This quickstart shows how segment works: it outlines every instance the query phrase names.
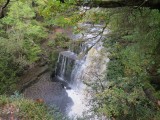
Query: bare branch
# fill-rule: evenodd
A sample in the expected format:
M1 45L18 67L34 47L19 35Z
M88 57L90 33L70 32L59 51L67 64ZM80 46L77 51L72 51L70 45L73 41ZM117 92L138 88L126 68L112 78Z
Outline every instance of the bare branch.
M108 23L106 23L104 27L103 27L101 32L100 32L95 36L87 39L87 40L97 38L99 35L100 37L92 46L88 48L85 52L86 53L99 42L101 41L102 37L104 32L107 27Z

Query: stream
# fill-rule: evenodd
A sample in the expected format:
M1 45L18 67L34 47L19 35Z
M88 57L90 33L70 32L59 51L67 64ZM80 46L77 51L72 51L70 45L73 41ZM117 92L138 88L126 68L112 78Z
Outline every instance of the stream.
M65 115L75 120L78 118L76 117L81 117L86 113L90 114L90 110L91 106L89 103L90 100L92 95L88 92L88 87L82 82L85 81L92 81L96 80L96 74L102 74L106 69L106 63L110 60L107 58L107 54L104 49L102 40L105 38L105 36L108 32L108 30L104 30L103 36L99 42L100 35L97 34L102 30L103 25L94 25L94 26L90 24L80 24L78 25L84 29L84 32L82 36L82 34L74 35L70 36L72 40L77 41L82 38L83 42L77 47L70 47L67 51L63 51L59 53L59 55L57 63L56 72L54 77L50 77L50 73L45 73L40 77L39 81L29 87L25 89L23 93L25 97L30 99L34 99L34 100L39 98L44 100L45 103L50 106L55 106ZM97 118L93 119L91 120L97 120L95 119Z

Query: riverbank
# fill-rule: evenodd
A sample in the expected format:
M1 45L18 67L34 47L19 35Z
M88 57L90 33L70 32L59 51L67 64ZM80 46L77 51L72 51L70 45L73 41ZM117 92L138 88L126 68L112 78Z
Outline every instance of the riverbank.
M72 104L72 100L68 97L68 95L66 91L62 86L60 82L52 82L51 80L50 73L48 72L46 73L44 73L39 79L39 81L31 86L24 90L23 94L25 98L30 99L36 100L37 99L43 99L45 104L46 104L51 107L56 107L64 114L67 112L65 111L67 107L68 103Z

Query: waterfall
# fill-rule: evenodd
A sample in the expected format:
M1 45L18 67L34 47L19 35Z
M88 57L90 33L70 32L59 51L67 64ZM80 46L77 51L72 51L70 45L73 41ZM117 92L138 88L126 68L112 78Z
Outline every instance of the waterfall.
M92 73L93 70L97 70L99 74L100 73L104 72L106 64L106 60L108 60L105 53L101 54L103 48L103 44L102 40L98 41L101 36L97 34L101 31L103 26L101 25L97 25L93 26L90 24L81 24L78 26L85 28L84 35L85 36L80 35L76 35L73 37L75 42L78 38L83 39L84 42L81 44L79 44L79 47L73 48L73 45L68 51L64 51L59 53L59 57L57 62L56 75L59 80L67 82L71 88L72 89L67 90L68 96L72 99L73 103L68 105L67 112L68 116L73 117L76 119L75 117L80 116L82 116L84 112L89 110L90 107L89 107L87 102L89 97L88 96L86 90L86 85L82 83L84 82L82 81L94 79L94 73ZM92 48L87 52L85 51L89 48ZM107 30L105 30L105 33L107 33ZM98 35L97 36L97 37L94 36Z
M62 51L64 52L60 52L59 54L56 70L56 75L59 79L63 81L70 82L71 80L71 74L70 74L72 71L74 65L75 59L76 61L77 56L76 54L70 51Z

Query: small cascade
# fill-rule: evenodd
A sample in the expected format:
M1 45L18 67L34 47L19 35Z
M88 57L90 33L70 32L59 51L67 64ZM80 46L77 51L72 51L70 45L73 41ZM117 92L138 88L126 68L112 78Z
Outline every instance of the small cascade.
M71 74L70 74L72 71L74 65L75 59L76 61L77 56L76 54L70 51L62 51L64 52L60 52L59 54L56 70L56 75L59 79L64 81L69 82L71 81Z
M61 81L65 81L69 85L71 89L65 91L67 92L69 97L72 99L73 103L71 104L68 103L68 108L67 106L66 112L68 116L73 118L74 120L78 116L82 116L85 111L89 110L90 107L86 105L88 105L87 100L88 102L87 96L86 87L83 83L84 80L87 80L86 73L88 77L91 74L87 71L90 71L92 67L91 68L92 64L93 64L98 67L102 65L96 65L101 61L96 61L95 63L94 59L97 57L101 57L100 52L103 48L103 44L101 40L99 42L99 39L103 37L97 34L102 30L102 25L93 26L90 24L80 24L79 26L85 28L84 35L77 35L73 36L74 40L73 41L76 45L72 44L68 51L64 51L59 53L59 57L57 63L56 73L56 77ZM78 39L79 39L83 40L79 42ZM103 55L103 59L106 59ZM102 68L103 67L99 68L102 69Z

